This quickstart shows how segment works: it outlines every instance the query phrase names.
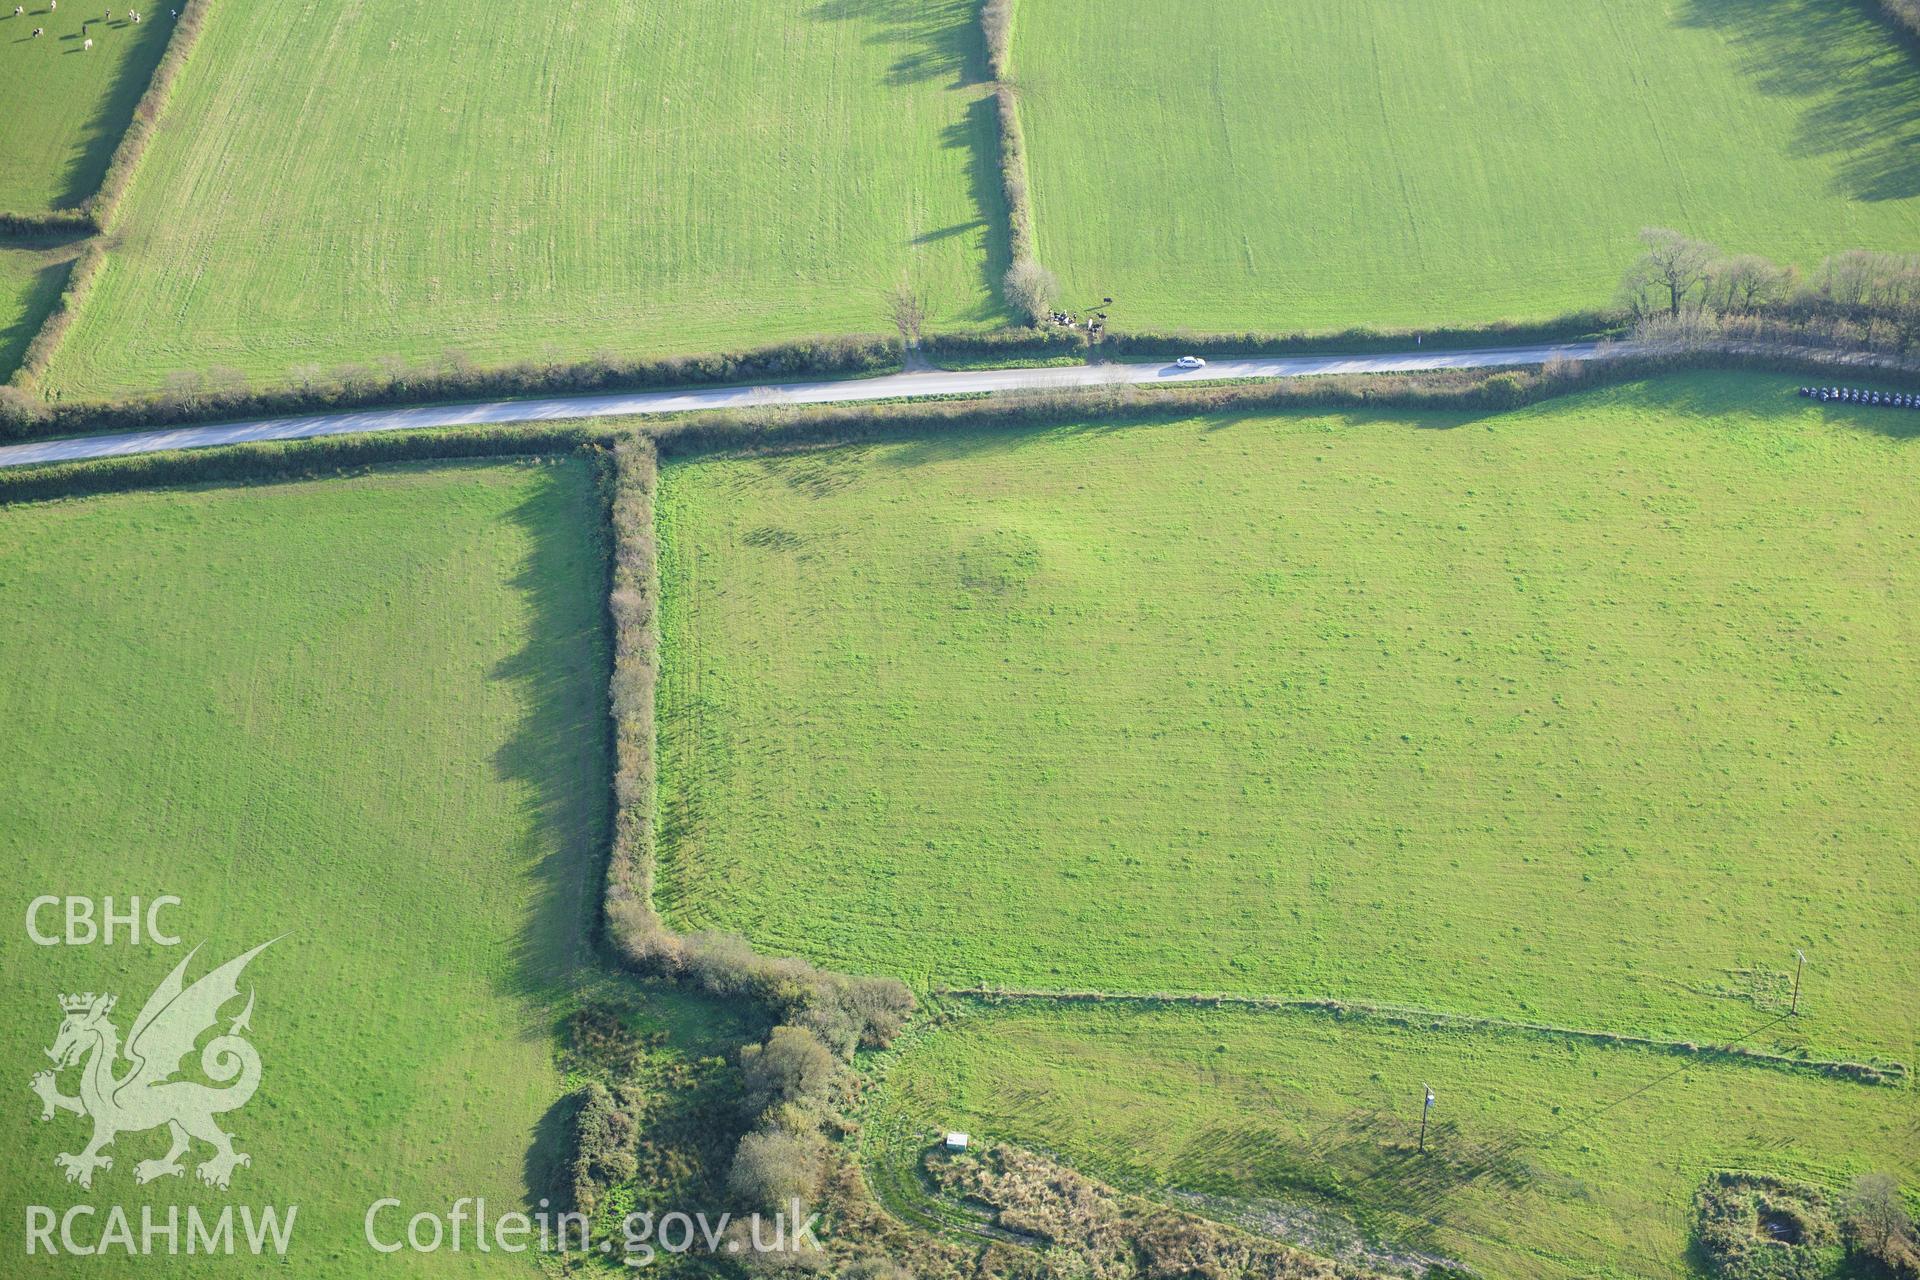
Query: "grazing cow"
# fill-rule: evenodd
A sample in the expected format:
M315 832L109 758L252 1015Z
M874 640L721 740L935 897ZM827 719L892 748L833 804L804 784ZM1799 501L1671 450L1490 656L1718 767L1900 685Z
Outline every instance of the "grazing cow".
M13 12L13 16L21 16L24 11L23 6L19 5L15 5Z
M83 50L90 51L93 46L93 41L90 37L83 41Z

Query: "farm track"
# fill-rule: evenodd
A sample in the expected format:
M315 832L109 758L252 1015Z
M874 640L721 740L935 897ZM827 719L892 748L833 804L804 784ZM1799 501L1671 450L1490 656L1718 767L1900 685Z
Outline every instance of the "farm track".
M167 451L344 434L780 406L864 402L1015 391L1036 391L1122 385L1172 385L1214 381L1525 366L1543 363L1553 357L1585 362L1633 352L1629 346L1582 343L1505 347L1462 351L1217 360L1198 370L1181 370L1166 362L964 371L906 372L861 380L819 381L758 386L583 395L274 418L24 443L0 447L0 467L26 466Z

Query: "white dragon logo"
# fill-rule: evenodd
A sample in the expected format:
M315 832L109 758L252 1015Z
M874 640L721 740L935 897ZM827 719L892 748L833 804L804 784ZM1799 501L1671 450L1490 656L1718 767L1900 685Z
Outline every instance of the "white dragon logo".
M35 1074L30 1086L43 1102L42 1122L63 1110L93 1118L94 1132L83 1152L54 1157L69 1181L90 1189L95 1169L112 1169L112 1158L100 1153L120 1135L168 1125L172 1145L163 1159L138 1161L134 1176L139 1183L185 1172L179 1160L196 1138L214 1147L214 1155L196 1167L198 1177L210 1186L226 1190L235 1166L250 1164L250 1157L233 1149L232 1136L216 1125L215 1117L243 1106L254 1095L262 1075L259 1054L241 1034L248 1029L254 1002L251 990L244 1010L200 1051L200 1067L221 1088L175 1077L202 1034L218 1024L221 1007L238 996L238 975L271 941L226 963L188 986L182 980L197 946L153 992L132 1025L124 1052L129 1068L116 1077L121 1056L119 1032L109 1017L118 999L110 994L65 995L59 1000L65 1016L54 1044L45 1051L56 1067ZM56 1074L85 1060L77 1098L59 1094Z

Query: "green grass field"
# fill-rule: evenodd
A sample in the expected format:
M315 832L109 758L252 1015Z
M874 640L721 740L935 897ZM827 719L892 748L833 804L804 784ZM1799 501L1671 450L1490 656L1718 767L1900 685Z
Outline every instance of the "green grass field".
M0 245L0 383L13 373L47 313L52 309L64 287L72 261L81 250L78 241L28 241Z
M1579 1046L1534 1037L1410 1031L1346 1024L1313 1015L1031 1007L975 1013L914 1039L891 1064L867 1131L878 1186L912 1189L910 1159L926 1146L911 1134L959 1127L983 1144L1007 1141L1054 1150L1083 1170L1134 1188L1222 1197L1209 1210L1336 1247L1345 1222L1387 1249L1456 1258L1490 1277L1679 1277L1697 1274L1687 1260L1692 1195L1710 1169L1750 1169L1841 1188L1861 1172L1892 1171L1911 1184L1920 1171L1920 1114L1912 1090L1872 1087L1626 1049ZM1427 1156L1416 1154L1422 1084L1437 1091Z
M29 212L78 205L94 193L163 52L172 24L167 14L178 2L143 11L141 24L130 23L125 7L116 9L112 23L103 20L107 7L93 0L71 0L66 9L49 11L45 0L29 0L24 15L13 16L11 2L0 8L0 155L0 211ZM91 36L95 47L86 51L81 42ZM41 27L46 33L36 40L30 34Z
M1073 308L1113 295L1112 323L1128 328L1297 329L1482 322L1608 305L1643 225L1673 226L1725 246L1813 266L1823 254L1849 248L1920 250L1920 165L1913 160L1920 81L1908 41L1885 26L1868 0L1612 0L1574 7L1548 0L1356 0L1346 3L1127 0L1101 5L1021 0L1014 45L1041 254Z
M1766 376L1701 375L1600 390L1498 417L1356 413L926 438L791 456L678 462L662 476L662 908L677 927L721 927L837 967L898 974L917 984L1240 992L1356 999L1705 1040L1768 1020L1784 1006L1795 946L1813 955L1805 1017L1768 1035L1822 1054L1915 1054L1916 775L1917 451L1886 411L1825 412Z
M8 1154L0 1205L16 1225L26 1204L298 1204L294 1272L338 1276L393 1272L362 1243L361 1216L383 1194L443 1213L457 1194L518 1208L559 1136L554 1029L587 961L608 821L603 568L594 531L600 508L582 464L408 468L312 483L152 492L0 511L0 648L7 674L0 686L0 861L12 925L0 933L0 1026L6 1027L14 1093L0 1120ZM283 934L247 971L258 998L251 1032L266 1071L257 1097L224 1119L252 1160L223 1195L190 1180L135 1187L133 1162L163 1152L164 1134L126 1135L89 1193L65 1184L52 1158L84 1143L84 1122L69 1114L43 1125L25 1084L60 1024L60 992L116 991L121 1032L187 947L36 948L20 924L29 899L41 894L181 896L170 919L188 944L204 943L192 974ZM446 1252L406 1258L406 1275L496 1272L500 1258ZM33 1259L45 1273L90 1274L151 1264ZM257 1274L248 1258L213 1267L183 1258L163 1264L191 1274Z
M966 0L880 8L842 0L762 0L725 6L625 5L310 6L289 0L238 0L211 17L117 226L123 238L49 377L70 396L159 387L175 371L229 368L268 382L390 357L426 364L453 352L481 363L735 349L814 333L891 332L887 290L910 278L946 326L1000 321L993 283L1004 266L1004 214L990 167L993 122L976 80L983 54Z

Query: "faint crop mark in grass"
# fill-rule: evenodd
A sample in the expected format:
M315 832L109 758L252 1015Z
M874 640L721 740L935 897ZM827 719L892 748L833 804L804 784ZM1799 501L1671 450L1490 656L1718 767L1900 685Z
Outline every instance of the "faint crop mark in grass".
M759 526L742 535L742 541L745 545L759 549L788 552L796 551L804 545L804 540L790 530L774 526Z
M858 455L855 451L837 450L807 456L797 462L791 457L767 460L767 469L780 475L789 487L816 499L825 498L850 487L859 479L863 468L857 463Z
M1020 590L1040 571L1042 559L1040 545L1029 536L1014 530L997 530L977 535L956 556L959 584L970 593L1003 596Z

